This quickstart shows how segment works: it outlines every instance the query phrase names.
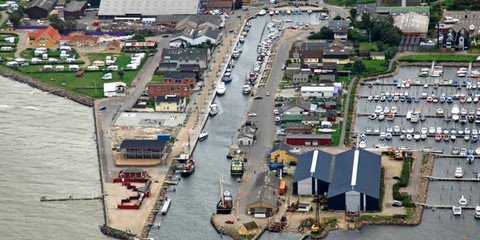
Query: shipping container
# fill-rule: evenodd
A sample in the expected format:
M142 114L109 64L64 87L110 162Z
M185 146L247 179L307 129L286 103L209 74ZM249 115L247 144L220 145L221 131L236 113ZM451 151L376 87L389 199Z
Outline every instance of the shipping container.
M157 139L158 140L168 140L166 141L170 140L170 134L158 134Z

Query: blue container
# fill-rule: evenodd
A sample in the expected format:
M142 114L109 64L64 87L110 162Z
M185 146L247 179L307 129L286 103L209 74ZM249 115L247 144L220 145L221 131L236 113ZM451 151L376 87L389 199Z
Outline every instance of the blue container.
M157 139L158 140L168 140L166 141L170 140L170 134L158 134Z

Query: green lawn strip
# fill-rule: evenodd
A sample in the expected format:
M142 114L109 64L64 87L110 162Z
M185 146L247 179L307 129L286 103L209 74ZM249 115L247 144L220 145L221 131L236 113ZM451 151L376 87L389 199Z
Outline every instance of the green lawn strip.
M430 55L411 55L403 56L398 59L400 61L417 62L426 61L431 62L429 61L446 62L465 62L476 61L477 56L468 55L448 54L432 54Z
M153 75L152 79L151 80L152 83L163 83L164 76L162 75Z
M378 51L378 48L376 43L374 42L370 44L366 42L361 42L360 45L359 50L376 51Z
M405 157L403 161L403 165L401 175L401 180L394 184L392 188L393 190L393 197L395 200L402 201L403 205L406 207L414 207L415 205L410 201L410 197L406 196L406 197L401 196L400 191L399 193L399 188L408 186L411 168L413 163L413 158L409 157Z
M35 57L34 54L35 49L33 49L29 48L21 52L20 55L23 58L27 59L31 59ZM53 50L47 49L47 53L49 58L59 58L61 53L59 50ZM66 54L73 54L78 60L79 54L75 51L71 51ZM35 56L38 58L42 58L42 56Z

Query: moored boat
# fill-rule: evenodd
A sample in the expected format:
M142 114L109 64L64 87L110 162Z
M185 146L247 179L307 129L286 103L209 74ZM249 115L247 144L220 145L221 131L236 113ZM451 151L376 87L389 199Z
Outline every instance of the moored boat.
M203 141L203 140L207 139L208 135L208 131L204 130L202 130L198 137L199 141Z
M244 171L244 165L245 165L243 156L242 156L238 153L232 158L231 163L231 167L230 172L232 176L237 175L243 175Z
M216 209L216 213L219 214L228 214L231 212L233 204L233 198L231 193L227 191L223 191L223 177L221 177L220 180L220 193L222 194L220 199L217 205Z
M166 215L170 206L172 200L166 197L166 199L162 207L161 211L162 215ZM159 225L158 227L160 227Z
M218 87L217 85L216 93L219 95L224 95L226 91L225 82L221 82L223 81L219 82Z
M209 114L210 116L214 116L218 114L219 111L218 106L215 102L212 102L212 103L209 108Z

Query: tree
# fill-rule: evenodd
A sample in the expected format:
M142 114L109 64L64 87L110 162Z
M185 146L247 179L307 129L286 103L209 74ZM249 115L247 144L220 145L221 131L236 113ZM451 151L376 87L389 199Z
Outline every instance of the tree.
M21 11L17 10L15 11L11 14L10 14L9 18L10 22L15 26L18 26L20 23L20 21L23 17L23 13Z
M362 29L366 30L370 28L371 28L372 24L371 18L369 13L368 12L364 12L362 15L361 19L362 21L360 25L359 23L359 28Z
M311 40L318 39L332 39L334 38L334 34L332 30L325 26L321 28L320 32L312 34L307 38Z
M357 74L362 72L366 70L366 68L365 64L361 61L355 61L353 65L353 72Z
M332 19L334 20L343 20L343 18L338 15L337 16Z
M350 15L351 19L356 19L357 12L356 8L351 8L350 11Z
M396 52L396 48L394 47L390 47L386 49L385 52L385 57L387 60L391 59L395 56Z
M124 73L123 69L119 69L117 72L117 75L121 78L119 79L123 79Z
M65 20L65 25L64 25L66 29L70 31L74 31L76 28L77 22L76 18L72 16L68 16Z
M145 41L145 35L142 33L139 32L135 33L135 34L132 39L137 41L141 42Z
M51 26L59 31L63 30L65 25L65 22L60 18L58 14L53 14L49 16L48 19L50 22L50 24Z

